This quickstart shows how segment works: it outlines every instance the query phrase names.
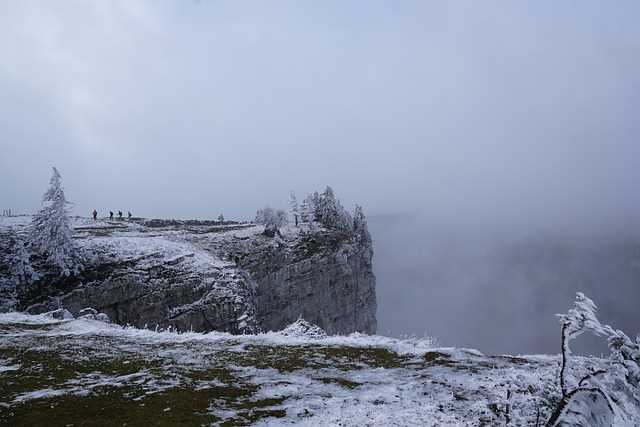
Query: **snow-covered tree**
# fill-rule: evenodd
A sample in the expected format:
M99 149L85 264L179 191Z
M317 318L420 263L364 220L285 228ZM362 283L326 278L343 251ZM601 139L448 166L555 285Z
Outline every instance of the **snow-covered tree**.
M275 217L273 222L277 227L281 227L287 224L287 214L283 209L279 209L275 211Z
M573 307L565 314L557 314L562 326L562 362L560 374L560 384L563 397L567 395L566 376L568 357L571 353L570 346L571 341L586 331L590 331L597 335L603 335L607 334L606 328L602 326L596 316L597 307L593 301L580 292L578 292Z
M37 280L38 276L36 272L34 271L31 263L29 254L26 249L23 241L19 238L15 238L12 247L9 268L12 279L17 287L29 285L35 280Z
M266 226L271 225L275 226L279 228L287 223L287 215L285 211L281 209L275 210L268 206L267 206L262 209L259 209L256 214L255 222Z
M264 209L258 209L256 213L256 215L254 221L257 224L264 224L265 222L265 214Z
M314 221L318 221L319 217L318 217L320 201L320 197L319 192L315 191L307 197L308 201L309 207L312 213L310 222Z
M335 196L331 187L327 186L324 192L318 196L315 212L316 218L324 227L331 229L335 229L350 233L352 230L353 221L350 215Z
M297 199L295 195L294 191L290 191L289 200L289 222L297 227L299 225L300 215Z
M316 214L318 221L325 225L333 224L335 220L337 214L336 210L336 204L337 202L333 191L331 187L327 186L320 196L318 197L316 207Z
M367 246L371 246L371 237L368 228L366 217L363 210L361 206L356 205L354 212L353 219L353 233L356 240L360 243Z
M314 209L309 199L310 198L304 198L300 206L300 216L301 222L305 223L309 223L313 222L314 218Z
M287 223L287 213L281 209L275 210L267 205L266 207L257 211L255 223L265 225L264 234L270 237L280 235L279 228Z
M37 279L37 275L32 268L29 255L23 241L23 239L12 230L0 228L0 312L15 311L19 292L25 289L25 287Z
M43 207L34 217L32 222L29 243L37 252L46 257L47 261L59 269L62 276L67 276L78 273L80 265L80 258L78 249L73 241L68 210L69 203L65 197L62 185L62 179L58 170L54 167L48 190L43 195Z

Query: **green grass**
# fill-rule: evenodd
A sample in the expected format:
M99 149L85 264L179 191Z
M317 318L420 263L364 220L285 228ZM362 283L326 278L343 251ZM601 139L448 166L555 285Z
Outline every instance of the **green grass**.
M3 372L0 376L0 425L14 426L57 425L91 426L114 425L142 426L155 425L206 425L243 426L267 417L284 417L287 413L278 407L287 397L257 398L258 386L238 377L233 367L250 367L258 369L277 369L281 374L303 369L327 369L347 372L365 367L386 368L402 367L405 359L385 349L344 347L247 345L242 353L221 349L203 352L198 360L180 364L161 354L177 347L167 344L149 345L149 352L129 351L116 339L102 336L88 337L33 335L25 342L18 338L9 338L0 344L0 358L6 364L20 364L19 370ZM314 379L353 390L361 384L336 375L319 372ZM66 394L14 402L19 395L43 389L62 391ZM19 325L22 330L47 332L52 325ZM114 378L140 373L132 380L121 379L119 384L113 385ZM112 384L96 385L98 378L110 379ZM2 328L8 332L18 326L6 325ZM150 381L156 381L156 385L148 385Z

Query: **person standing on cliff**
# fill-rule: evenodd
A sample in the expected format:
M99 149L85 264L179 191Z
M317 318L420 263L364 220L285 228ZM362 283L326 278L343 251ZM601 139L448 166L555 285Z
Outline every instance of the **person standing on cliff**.
M113 220L114 213L111 211L109 212L110 216L109 215L110 220Z
M97 212L95 208L92 213L93 220L96 221L97 221Z
M131 220L132 216L131 212L129 211L127 211L127 216L128 220Z

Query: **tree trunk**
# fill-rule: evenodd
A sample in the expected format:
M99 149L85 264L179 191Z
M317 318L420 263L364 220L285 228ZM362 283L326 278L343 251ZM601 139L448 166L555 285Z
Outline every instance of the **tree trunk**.
M561 345L562 353L562 360L560 374L560 385L563 399L567 395L565 380L567 359L567 351L566 334L566 330L567 324L563 322L561 337L562 341Z

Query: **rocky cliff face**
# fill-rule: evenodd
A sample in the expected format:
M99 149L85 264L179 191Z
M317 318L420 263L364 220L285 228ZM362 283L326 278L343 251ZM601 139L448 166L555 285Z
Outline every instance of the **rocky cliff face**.
M37 314L62 306L74 314L86 307L92 307L107 314L114 322L152 328L172 327L182 330L207 331L213 330L243 333L281 329L302 316L331 333L376 332L375 278L372 271L372 249L369 241L362 241L347 233L318 227L312 231L295 228L282 229L282 236L272 238L262 235L263 227L247 224L216 225L196 222L92 222L78 218L74 222L74 237L87 258L87 266L80 275L62 279L32 256L32 262L41 277L31 285L17 288L17 309ZM23 234L29 217L2 226L4 233ZM10 283L9 269L0 266L0 282ZM5 246L2 250L5 267L12 259L11 249Z
M266 251L260 246L238 253L239 265L256 280L256 320L264 330L278 330L294 321L300 316L318 325L330 334L355 332L376 333L376 309L375 278L372 271L372 251L370 246L359 245L340 232L323 230L311 233L305 233L294 240L291 245L277 244ZM265 260L265 252L270 253Z

